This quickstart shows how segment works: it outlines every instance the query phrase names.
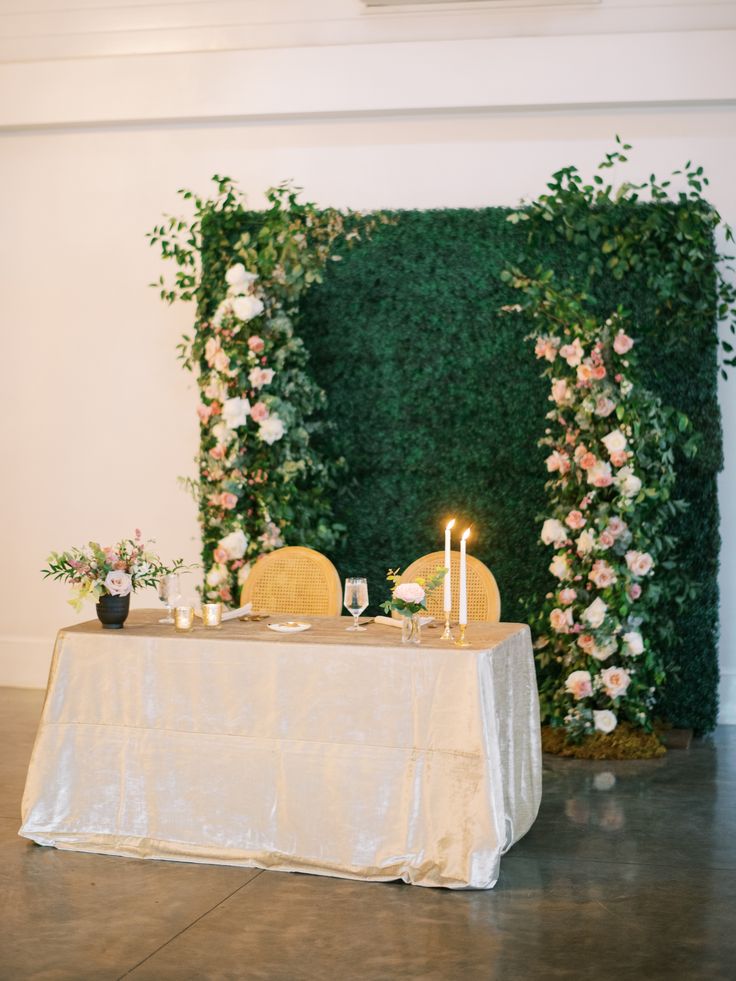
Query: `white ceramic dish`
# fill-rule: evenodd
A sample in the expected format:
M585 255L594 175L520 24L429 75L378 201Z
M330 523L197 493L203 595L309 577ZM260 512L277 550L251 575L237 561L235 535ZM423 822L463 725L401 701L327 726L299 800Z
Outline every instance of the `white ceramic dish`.
M268 629L282 633L295 633L304 631L311 628L311 624L299 621L287 621L289 622L273 623L267 624Z

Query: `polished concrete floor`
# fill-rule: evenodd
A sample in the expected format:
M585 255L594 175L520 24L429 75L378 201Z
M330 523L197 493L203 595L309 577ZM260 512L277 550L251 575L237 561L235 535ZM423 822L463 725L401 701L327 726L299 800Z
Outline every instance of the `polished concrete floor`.
M662 761L617 764L546 760L541 814L531 832L504 858L498 887L489 892L456 892L234 868L132 860L40 848L18 837L20 798L42 698L40 691L0 690L0 978L84 981L129 978L139 981L261 979L269 981L426 979L430 981L514 981L518 979L618 979L736 979L736 727L722 728L713 739L694 742L689 750L673 751Z

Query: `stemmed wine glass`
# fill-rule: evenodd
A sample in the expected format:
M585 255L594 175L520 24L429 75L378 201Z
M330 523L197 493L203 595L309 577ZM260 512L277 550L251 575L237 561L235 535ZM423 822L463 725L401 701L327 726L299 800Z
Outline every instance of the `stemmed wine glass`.
M352 577L345 579L344 604L347 609L354 617L354 624L345 629L354 632L364 632L366 628L358 625L358 620L363 611L367 608L369 602L367 582L366 578L360 577Z
M172 613L173 608L178 604L181 599L180 577L178 573L168 573L161 577L158 584L158 592L159 598L166 606L167 617L159 619L158 623L174 624Z

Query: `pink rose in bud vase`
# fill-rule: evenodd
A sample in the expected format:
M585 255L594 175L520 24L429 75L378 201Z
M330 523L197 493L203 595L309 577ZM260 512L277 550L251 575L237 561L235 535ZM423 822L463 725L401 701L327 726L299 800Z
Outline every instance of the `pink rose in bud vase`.
M251 409L251 418L256 422L261 422L269 417L268 407L262 402L256 402Z
M614 338L613 345L614 350L617 354L622 355L628 352L633 347L634 343L633 339L628 336L624 332L620 331Z

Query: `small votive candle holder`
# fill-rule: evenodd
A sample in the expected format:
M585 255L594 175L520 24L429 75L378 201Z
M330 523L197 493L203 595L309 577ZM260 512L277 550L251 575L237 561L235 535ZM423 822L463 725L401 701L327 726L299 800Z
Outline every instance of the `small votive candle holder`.
M220 627L222 620L222 604L219 602L215 603L204 603L202 606L202 618L205 627Z
M176 606L173 611L174 615L175 630L184 632L192 629L194 622L194 609L190 606Z

